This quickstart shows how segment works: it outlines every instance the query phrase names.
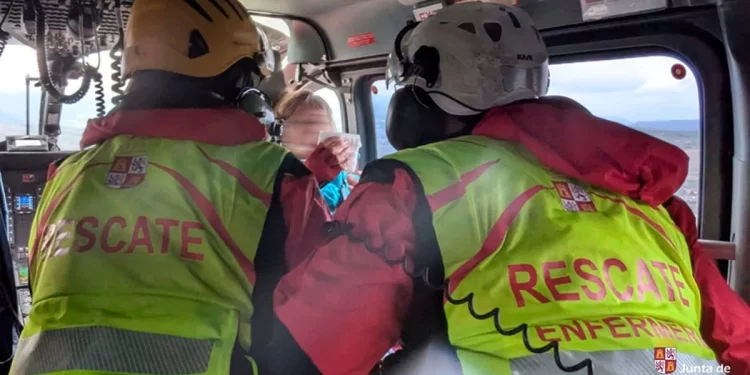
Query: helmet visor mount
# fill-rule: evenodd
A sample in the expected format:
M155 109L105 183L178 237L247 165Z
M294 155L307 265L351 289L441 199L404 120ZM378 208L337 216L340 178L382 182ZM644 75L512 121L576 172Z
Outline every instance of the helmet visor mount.
M409 22L397 35L394 42L394 49L389 55L385 83L386 89L390 89L390 83L393 82L395 87L402 85L416 73L406 67L411 66L408 60L404 55L404 40L419 24L419 22Z
M548 91L549 73L548 64L545 63L537 67L531 68L523 68L515 66L510 66L504 65L500 67L503 80L503 89L507 95L520 90L533 92L538 96L544 96Z
M549 71L548 62L537 67L529 68L524 68L508 65L504 65L500 67L502 78L503 76L502 89L505 95L520 91L527 92L531 91L538 96L543 96L547 94L549 83ZM414 72L404 72L403 65L393 52L389 56L385 83L388 90L392 84L395 87L400 87L409 84L415 84L415 80L419 78Z
M259 58L258 65L263 76L267 77L268 76L275 72L277 62L269 39L266 32L260 25L256 24L256 27L260 40L261 47L259 53Z
M401 62L395 57L393 52L389 54L387 69L386 74L385 85L386 89L390 89L391 85L396 86L402 86L405 80L402 76Z

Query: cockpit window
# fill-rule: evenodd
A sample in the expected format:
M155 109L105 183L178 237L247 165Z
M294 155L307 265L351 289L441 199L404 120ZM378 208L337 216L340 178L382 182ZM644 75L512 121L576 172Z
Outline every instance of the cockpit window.
M637 129L682 148L690 158L688 178L677 194L687 202L697 215L700 190L701 151L699 90L695 75L682 61L668 56L646 56L640 57L559 64L550 66L551 81L549 95L562 95L577 100L596 115ZM387 108L394 88L386 89L384 80L379 80L374 83L372 98L375 126L377 156L382 157L395 151L387 140L385 129Z
M21 135L26 134L26 76L36 77L38 73L36 66L36 56L34 50L25 46L17 45L10 45L6 47L0 62L0 104L0 141L4 141L7 135ZM38 121L41 92L32 81L30 91L29 121L31 134L38 134Z
M0 118L0 141L5 140L6 135L26 135L26 76L37 78L39 74L37 66L36 53L33 49L22 45L9 45L5 49L0 60ZM60 121L61 133L58 139L58 147L64 151L74 151L79 149L79 143L88 119L96 117L97 109L95 98L95 89L93 81L89 92L82 100L75 104L63 106ZM251 16L265 31L273 48L282 54L281 66L283 70L287 63L286 55L290 31L287 21L275 17ZM109 56L109 51L102 51L100 64L96 53L87 57L87 63L99 67L99 71L103 76L105 109L108 113L113 108L112 99L114 94L111 88L113 84L111 77L113 60ZM41 89L35 86L36 82L31 82L29 97L29 114L30 134L39 134L39 120ZM72 93L80 87L81 79L69 81L65 93Z

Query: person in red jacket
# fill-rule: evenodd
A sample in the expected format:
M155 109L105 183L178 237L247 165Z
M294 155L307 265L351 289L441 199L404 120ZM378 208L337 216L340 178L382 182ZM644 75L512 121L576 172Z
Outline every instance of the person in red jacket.
M706 366L743 374L750 373L750 308L728 286L710 257L700 248L694 216L684 201L674 195L687 176L688 157L679 148L627 127L594 116L568 97L545 97L548 85L547 50L529 15L518 8L474 2L448 6L435 15L398 33L388 72L402 87L394 94L389 108L388 137L399 153L367 165L361 181L328 225L329 239L310 258L282 278L276 290L274 338L271 344L284 359L272 360L271 373L367 374L401 337L404 348L382 371L409 374L617 374L674 372L678 366Z

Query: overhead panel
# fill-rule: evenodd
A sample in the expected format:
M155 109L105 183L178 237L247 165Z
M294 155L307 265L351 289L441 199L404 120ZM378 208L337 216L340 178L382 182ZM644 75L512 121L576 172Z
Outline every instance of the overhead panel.
M398 31L409 21L422 14L429 15L429 9L423 12L415 12L415 7L440 1L395 0L241 0L250 10L290 15L307 19L322 32L322 36L327 42L328 60L345 60L389 53L393 48L393 42ZM607 18L629 16L646 12L660 11L666 8L669 2L664 0L485 0L485 2L501 3L505 4L516 3L531 15L539 29L546 29L579 24ZM308 51L306 46L310 39L309 29L300 28L304 33L304 38L295 43L295 35L291 36L290 45L299 45L302 52L295 53L290 46L290 62L292 54L298 62L307 59L315 60L320 53L315 47ZM716 0L671 0L671 7L682 7L712 4ZM472 0L445 0L446 4Z
M345 6L354 2L367 1L365 0L269 0L239 0L245 5L248 10L290 15L300 17L313 18L316 14L328 12L339 7ZM396 0L371 0L377 2L388 2L392 1L396 4Z
M301 20L290 20L290 37L287 56L289 64L312 63L316 64L331 58L323 35L309 23Z

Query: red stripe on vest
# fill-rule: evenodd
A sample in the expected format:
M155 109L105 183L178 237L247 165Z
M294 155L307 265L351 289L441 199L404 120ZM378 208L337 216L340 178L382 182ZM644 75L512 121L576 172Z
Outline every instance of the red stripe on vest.
M35 254L38 249L40 238L43 233L47 225L52 212L56 209L72 188L74 183L78 181L85 171L91 168L99 166L109 165L112 163L94 163L84 166L52 200L44 211L39 221L39 224L36 229L35 239L29 253L29 264L31 264Z
M449 186L433 194L426 196L433 213L449 203L460 198L465 195L467 186L478 179L485 171L499 162L499 160L495 160L483 164L476 168L461 175L458 183Z
M209 162L218 166L230 175L234 177L247 192L255 198L261 201L266 207L270 207L272 195L264 191L259 187L239 169L222 160L211 158L202 148L198 147L199 150Z
M255 284L256 278L253 262L244 255L239 247L225 228L219 215L212 203L185 177L178 172L168 167L152 162L149 164L153 165L172 176L185 190L201 211L206 219L229 249L243 271L250 283Z
M637 216L645 221L666 239L674 250L676 248L674 243L668 236L665 230L659 224L655 222L644 213L636 208L631 206L626 203L623 199L610 197L596 193L592 193L592 194L602 199L609 200L609 201L623 205L627 210L629 212Z
M539 192L545 189L552 189L546 188L542 185L536 185L527 190L515 198L502 213L500 217L490 230L479 252L455 271L449 278L449 292L452 294L461 282L482 262L489 257L499 249L513 221L525 204Z

